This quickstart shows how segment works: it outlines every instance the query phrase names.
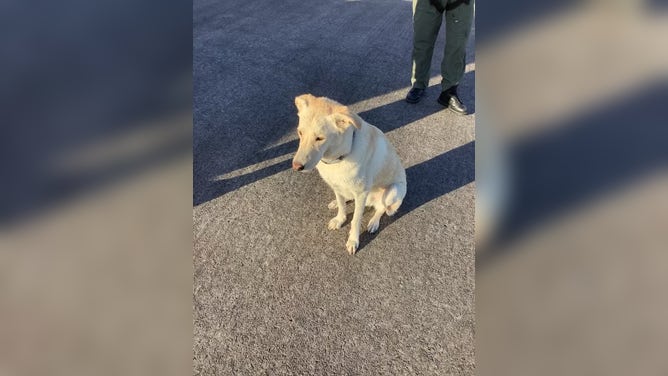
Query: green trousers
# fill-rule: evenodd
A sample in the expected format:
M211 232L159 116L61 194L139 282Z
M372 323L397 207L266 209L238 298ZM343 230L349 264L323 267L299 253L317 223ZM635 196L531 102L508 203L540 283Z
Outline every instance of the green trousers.
M441 66L442 81L441 85L443 91L459 84L464 74L465 68L466 46L471 27L473 15L474 0L438 0L445 10L442 14L427 0L413 0L413 18L414 36L412 56L412 73L411 82L413 87L427 88L430 76L430 70L434 47L444 17L446 25L446 37L444 54Z

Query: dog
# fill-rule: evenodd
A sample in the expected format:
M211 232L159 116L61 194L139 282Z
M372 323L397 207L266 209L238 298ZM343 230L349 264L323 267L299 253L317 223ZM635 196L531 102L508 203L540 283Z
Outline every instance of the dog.
M295 104L298 112L299 122L297 129L299 138L299 146L292 162L292 168L297 171L307 172L316 168L323 179L334 191L335 199L327 205L329 209L338 209L337 215L329 221L328 228L332 230L340 229L346 219L345 203L354 199L355 207L346 248L349 254L354 255L358 248L361 223L365 207L373 207L375 211L366 228L371 233L377 231L382 213L393 216L401 205L407 190L406 173L394 148L381 130L366 122L347 107L328 98L306 94L295 97Z

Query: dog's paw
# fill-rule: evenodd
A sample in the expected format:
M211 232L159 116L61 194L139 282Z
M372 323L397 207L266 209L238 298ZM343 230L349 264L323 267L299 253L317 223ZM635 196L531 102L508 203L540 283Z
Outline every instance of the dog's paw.
M367 229L369 233L374 233L378 230L379 226L379 220L375 221L370 221L368 224Z
M338 201L334 200L332 201L327 205L328 209L333 210L337 209L337 202Z
M345 218L334 217L329 221L328 228L331 230L335 230L340 229L345 221L346 218L344 217Z
M358 248L359 244L358 240L350 239L349 239L346 244L346 246L347 250L350 255L354 255Z
M386 208L386 214L389 216L393 216L397 211L401 205L402 203L402 201L398 201L394 203Z

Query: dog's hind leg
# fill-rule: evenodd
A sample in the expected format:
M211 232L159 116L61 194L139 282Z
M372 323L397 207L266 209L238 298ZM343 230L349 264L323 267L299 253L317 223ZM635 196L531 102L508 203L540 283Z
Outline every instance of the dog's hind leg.
M386 189L380 189L379 191L373 192L368 196L367 201L367 206L371 206L375 209L375 213L369 221L367 227L368 233L373 233L377 231L379 227L380 218L386 209L383 199L385 194Z
M376 208L376 210L374 214L370 220L368 224L367 229L369 233L373 233L377 231L379 227L379 225L380 219L384 212L385 212L384 208Z
M385 213L389 216L394 215L399 208L402 203L406 193L406 182L398 182L393 184L386 190L383 198L383 202L386 208Z

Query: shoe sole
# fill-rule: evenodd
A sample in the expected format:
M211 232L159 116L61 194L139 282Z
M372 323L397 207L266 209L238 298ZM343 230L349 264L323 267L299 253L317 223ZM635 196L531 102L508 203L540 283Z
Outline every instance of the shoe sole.
M420 102L420 101L422 98L421 96L420 98L416 100L412 100L406 99L406 102L409 103L414 104Z
M466 112L460 112L455 110L450 107L447 107L447 108L449 111L458 115L461 115L464 116L469 114Z

